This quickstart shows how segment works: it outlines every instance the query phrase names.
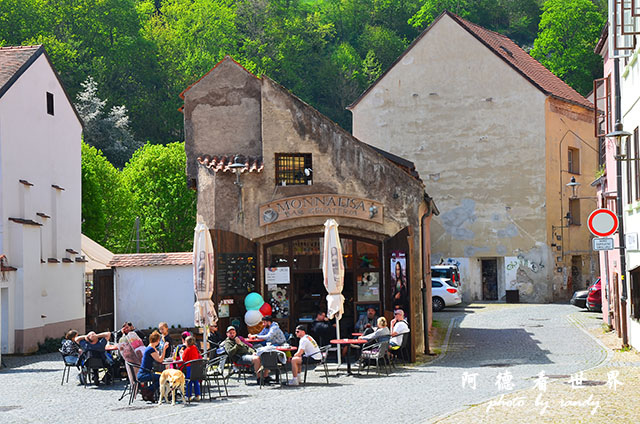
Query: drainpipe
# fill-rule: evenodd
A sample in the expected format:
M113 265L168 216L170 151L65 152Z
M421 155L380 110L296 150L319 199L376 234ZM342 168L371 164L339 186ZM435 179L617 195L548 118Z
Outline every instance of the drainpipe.
M618 232L620 255L620 276L622 284L622 290L620 310L622 341L623 347L628 346L626 307L627 295L626 270L626 252L624 236L624 227L622 197L622 164L621 149L622 139L616 145L617 201L617 207L616 207L619 224ZM615 103L616 131L618 128L618 123L622 129L621 118L621 104L620 81L619 58L615 57L614 62Z
M427 285L426 277L427 275L427 266L430 270L430 264L426 264L424 252L425 228L425 222L429 215L429 211L423 215L421 222L421 237L422 267L422 285L421 289L422 299L423 316L424 352L426 355L430 355L429 336L428 312Z

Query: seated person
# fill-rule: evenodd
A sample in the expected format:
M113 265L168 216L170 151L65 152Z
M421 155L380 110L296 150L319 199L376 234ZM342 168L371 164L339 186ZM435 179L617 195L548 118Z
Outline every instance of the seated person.
M118 343L122 337L132 331L136 333L140 338L142 340L144 340L145 335L141 332L138 330L136 330L134 325L130 322L127 322L123 323L122 328L116 332L115 333L115 337L114 342Z
M404 318L404 313L402 309L398 309L394 311L394 318L391 322L391 333L390 346L393 350L394 346L397 349L402 345L404 334L410 332L407 321Z
M300 374L302 370L303 357L307 360L309 365L319 363L322 359L322 354L316 341L310 336L306 332L307 329L305 325L298 325L295 331L296 335L300 340L298 349L295 355L292 357L291 362L293 378L287 384L294 386L299 385L300 381Z
M167 350L168 352L172 352L172 342L171 338L169 334L168 324L165 322L160 322L158 325L158 330L161 335L160 345L159 346L159 350L163 349L165 344L168 344L169 346Z
M227 354L231 361L243 365L249 365L253 364L254 369L256 373L258 383L260 383L259 371L261 367L260 357L255 354L255 350L242 341L240 337L238 337L234 326L229 326L227 329L227 337L223 342L222 346ZM268 376L269 370L264 370L264 381L270 382L270 377Z
M368 340L370 342L364 345L366 346L375 343L382 342L390 340L390 331L387 326L387 322L385 317L380 317L377 321L377 325L374 330L374 331L368 334L357 337L360 339Z
M79 361L83 366L88 358L100 358L108 371L103 378L103 382L108 383L112 380L112 368L114 364L113 358L104 350L111 337L111 332L105 332L97 334L92 331L86 335L76 336L74 340L78 343L84 353ZM94 369L94 381L99 385L98 369Z
M355 332L362 333L364 334L366 329L371 329L376 326L377 316L376 311L373 307L369 307L366 313L361 315L355 325Z
M224 340L224 339L218 332L218 325L219 324L215 323L209 327L210 334L209 332L208 340L210 344L211 344L210 349L212 348L219 347Z
M186 348L183 350L181 359L185 362L203 358L202 357L196 345L196 340L194 336L188 336L185 340L186 344ZM190 381L186 388L186 397L191 400L199 401L201 392L200 387L200 383L197 381ZM191 370L191 365L187 364L182 369L187 379L190 378ZM195 393L195 398L191 397L192 389Z
M149 344L144 352L140 368L137 375L138 382L151 382L147 389L143 394L143 399L153 401L155 392L158 389L160 374L153 371L154 365L155 362L162 363L165 357L168 346L166 343L160 355L156 349L160 342L161 336L156 330L149 337Z
M327 345L329 341L335 333L334 326L335 328L335 324L332 326L325 312L321 311L317 313L317 314L315 319L310 328L310 333L314 335L319 345L323 346Z
M279 346L286 343L286 339L284 335L277 322L274 322L271 316L267 315L262 318L263 330L254 337L265 342L271 343L272 345Z
M67 332L64 340L62 342L61 351L63 355L66 364L79 366L78 360L82 350L79 344L74 340L79 333L75 330L71 330Z
M182 343L178 345L173 353L173 355L172 360L176 361L181 359L183 350L187 347L186 342L186 338L192 335L189 331L185 331L181 334L182 342Z

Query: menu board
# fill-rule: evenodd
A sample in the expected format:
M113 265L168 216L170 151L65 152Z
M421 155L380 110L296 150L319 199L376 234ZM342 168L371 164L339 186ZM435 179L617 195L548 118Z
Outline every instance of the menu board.
M218 292L219 295L245 295L255 290L256 284L256 258L254 254L250 253L222 253L218 255L218 262L216 271Z

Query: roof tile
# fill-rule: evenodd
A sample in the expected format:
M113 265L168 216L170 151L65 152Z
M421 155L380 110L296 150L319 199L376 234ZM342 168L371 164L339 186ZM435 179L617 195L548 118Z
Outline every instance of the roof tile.
M112 260L108 264L109 267L133 267L156 266L185 265L191 265L193 262L193 252L178 252L176 253L155 253L133 254L124 254L114 255Z
M220 156L215 156L206 155L198 157L198 162L213 172L233 172L233 169L229 167L233 162L236 155ZM240 169L240 173L248 172L249 173L253 172L260 173L264 168L264 164L261 157L256 158L240 156L240 161L245 164L245 168Z
M0 47L0 93L4 86L9 83L12 78L42 46L15 46L11 47Z

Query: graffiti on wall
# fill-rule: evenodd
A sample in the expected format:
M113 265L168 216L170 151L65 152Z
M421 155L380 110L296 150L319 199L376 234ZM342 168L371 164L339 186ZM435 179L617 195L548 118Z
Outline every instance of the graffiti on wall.
M523 255L519 255L519 256L515 258L511 258L511 260L507 262L506 267L507 271L516 270L521 267L527 268L533 272L537 273L544 268L544 264L540 261L541 262L536 262L532 260L526 259Z

